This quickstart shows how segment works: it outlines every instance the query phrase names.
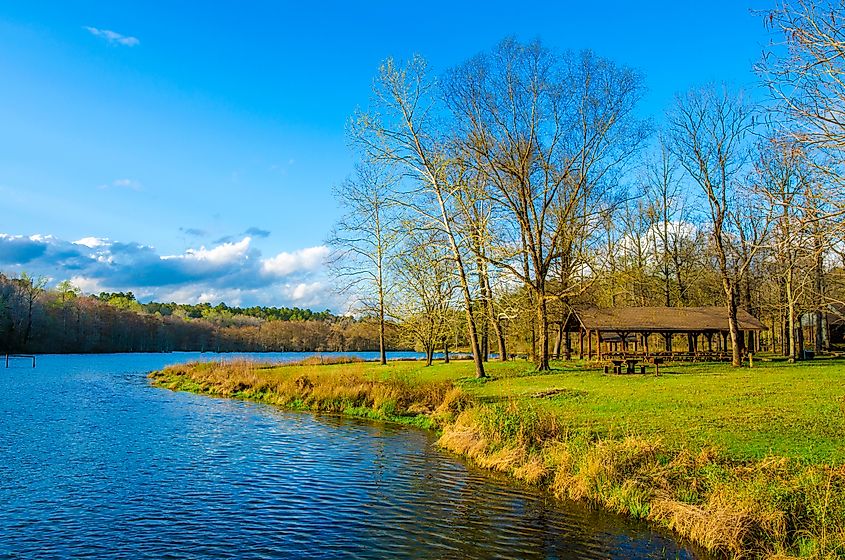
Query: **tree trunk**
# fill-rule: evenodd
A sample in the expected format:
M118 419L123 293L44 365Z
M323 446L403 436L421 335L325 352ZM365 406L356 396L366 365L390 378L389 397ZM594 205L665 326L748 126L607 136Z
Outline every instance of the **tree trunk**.
M546 371L550 370L549 359L549 344L547 312L547 308L544 288L542 287L536 291L537 303L537 327L538 329L537 352L535 356L535 364L538 371Z
M732 367L741 367L741 357L740 334L738 327L737 312L738 305L736 291L732 283L729 279L725 278L723 281L723 285L726 295L728 306L728 321L732 347Z
M379 318L379 345L380 365L387 365L385 338L385 313L382 289L380 287Z
M475 319L472 307L472 298L469 287L469 283L460 250L451 227L451 223L440 188L435 189L439 204L444 227L449 238L453 255L458 272L465 306L468 334L475 367L475 378L486 378L482 359Z
M507 356L504 331L498 318L495 313L495 310L493 302L493 294L492 287L489 280L489 275L485 273L485 281L487 288L487 292L488 296L487 301L487 310L488 318L492 323L497 340L498 352L500 361L507 361L508 357Z
M789 357L791 361L798 359L798 351L796 347L796 317L795 300L793 292L793 270L791 266L787 270L785 285L785 292L787 300L787 329L790 334L789 341Z

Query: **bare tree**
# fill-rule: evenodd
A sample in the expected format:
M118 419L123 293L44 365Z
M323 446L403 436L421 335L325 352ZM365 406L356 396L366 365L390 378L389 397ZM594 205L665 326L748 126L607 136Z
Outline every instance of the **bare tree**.
M690 255L683 255L684 239L690 226L686 211L685 196L680 184L678 165L666 143L666 139L661 136L658 141L658 151L653 159L647 160L643 179L645 195L648 201L646 210L651 226L654 259L662 286L663 302L666 307L673 306L673 281L677 290L677 295L674 299L674 304L682 306L686 303L687 293L684 263L688 263Z
M806 286L804 280L811 276L800 274L802 262L808 253L806 249L807 229L802 210L804 203L803 196L807 193L808 171L803 150L800 145L787 139L774 137L762 139L755 165L755 187L772 207L774 215L774 223L769 242L776 260L776 268L782 289L783 306L788 355L793 361L799 357L799 352L797 336L799 315L797 307Z
M627 159L645 136L645 130L631 115L642 92L641 78L634 72L589 53L557 55L538 43L522 44L508 38L489 54L481 54L451 71L445 80L444 97L458 124L461 148L488 184L488 195L494 206L496 242L485 260L513 275L531 289L535 304L537 337L535 364L539 370L549 370L549 344L547 295L549 275L560 254L560 239L568 226L584 222L568 218L585 210L584 201L595 198L596 186L609 179L613 171Z
M402 326L412 339L421 346L426 356L426 365L431 365L434 352L439 343L444 346L444 354L448 356L447 341L451 335L452 305L458 286L450 264L448 245L438 231L427 230L413 231L408 237L396 261L396 273L400 281L398 285L400 293L399 314L402 319Z
M328 241L333 250L330 265L339 281L338 290L351 296L354 304L362 311L375 314L378 320L380 361L381 365L387 364L385 338L386 305L392 286L388 272L399 238L396 206L389 201L396 180L385 167L370 163L358 163L355 177L347 180L335 189L334 195L344 210Z
M733 95L724 87L710 86L678 97L676 105L669 115L669 147L705 199L713 249L728 311L728 320L733 352L732 363L737 367L741 365L742 343L737 321L740 293L740 283L759 247L760 231L754 229L747 244L739 240L745 233L749 216L744 213L745 208L738 199L738 191L748 159L748 137L753 125L752 108L738 95ZM742 247L749 248L743 254Z
M357 145L370 158L399 168L406 179L406 189L394 198L414 212L423 228L435 228L443 234L449 245L451 258L458 276L464 304L469 340L477 378L486 377L483 362L474 312L474 300L470 284L466 252L466 244L456 223L455 194L465 186L450 181L450 171L453 161L438 125L434 92L435 82L428 77L425 60L417 55L404 66L398 66L391 58L382 64L374 88L374 106L371 112L358 114L351 125Z
M33 277L23 271L18 279L13 279L13 282L16 286L25 311L23 318L23 330L21 340L21 347L25 349L29 343L32 333L34 304L44 292L47 284L47 278L43 277Z
M792 0L778 2L775 8L764 13L766 25L781 34L784 42L765 55L758 69L763 75L774 97L781 103L780 108L798 125L792 132L802 144L840 153L845 149L845 51L845 4L841 1Z

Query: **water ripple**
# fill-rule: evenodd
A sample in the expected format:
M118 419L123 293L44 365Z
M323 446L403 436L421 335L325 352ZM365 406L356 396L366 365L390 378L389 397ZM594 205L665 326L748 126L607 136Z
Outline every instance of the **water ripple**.
M282 412L270 407L148 388L143 372L177 360L173 356L125 355L121 356L46 356L35 371L0 370L0 558L301 558L306 559L441 558L694 558L692 550L639 524L558 501L541 492L477 470L436 449L429 434L394 426L337 417Z

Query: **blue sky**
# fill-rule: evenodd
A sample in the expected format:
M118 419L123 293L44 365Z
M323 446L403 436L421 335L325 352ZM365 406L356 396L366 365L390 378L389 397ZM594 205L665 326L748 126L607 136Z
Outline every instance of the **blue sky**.
M0 271L13 275L23 270L60 280L70 278L87 291L132 290L145 299L241 304L294 305L343 310L322 270L323 243L339 211L330 190L350 173L352 160L345 138L345 123L356 107L367 105L373 75L383 58L423 54L437 73L513 34L523 40L539 38L555 49L588 49L644 72L649 92L639 110L659 123L675 93L714 80L749 89L757 84L751 69L770 40L760 17L749 10L770 8L771 2L736 1L688 2L528 2L524 3L272 2L0 2Z

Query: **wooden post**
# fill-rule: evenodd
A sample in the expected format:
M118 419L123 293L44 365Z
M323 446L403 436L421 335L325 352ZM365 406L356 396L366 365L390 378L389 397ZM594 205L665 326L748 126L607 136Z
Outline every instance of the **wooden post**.
M571 360L572 356L571 355L571 341L570 330L566 330L564 333L564 354L566 361Z
M584 357L584 330L583 328L579 328L579 359L583 359Z
M587 341L588 345L587 350L587 354L588 360L591 360L593 356L592 348L592 332L589 330L586 331L587 335Z
M597 359L601 359L601 353L602 355L601 346L602 342L601 337L601 331L597 329L596 333L597 337L597 351L596 355Z

